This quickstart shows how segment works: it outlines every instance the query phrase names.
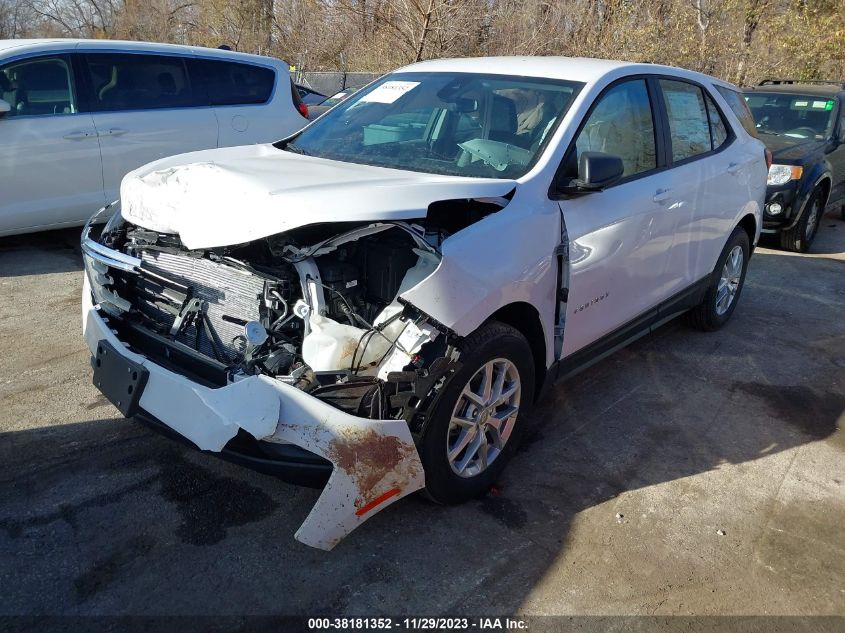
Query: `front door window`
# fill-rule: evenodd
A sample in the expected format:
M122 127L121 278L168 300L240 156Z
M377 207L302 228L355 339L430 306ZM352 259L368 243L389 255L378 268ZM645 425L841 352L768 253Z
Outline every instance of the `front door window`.
M0 67L0 97L10 105L9 117L60 115L77 113L78 109L73 88L72 75L68 62L62 57L52 57L17 61Z
M623 82L613 87L604 95L590 114L575 143L576 155L572 164L576 166L581 153L585 151L601 152L621 157L624 167L623 178L633 176L656 168L656 154L655 131L650 102L645 80L640 79Z

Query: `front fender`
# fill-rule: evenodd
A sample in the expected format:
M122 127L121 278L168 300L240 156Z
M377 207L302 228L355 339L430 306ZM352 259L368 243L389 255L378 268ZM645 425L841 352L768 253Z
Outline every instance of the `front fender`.
M547 359L553 358L553 332L556 274L555 249L560 242L560 213L556 203L545 198L545 204L538 200L537 207L525 203L531 198L515 196L508 206L451 236L443 244L441 261L436 270L421 282L401 295L403 299L461 336L467 336L499 309L512 303L523 302L532 305L538 312L543 325Z
M815 189L823 180L827 179L832 182L832 173L829 165L826 161L814 165L810 172L804 175L798 189L793 206L797 211L794 215L789 225L782 228L791 229L799 222L802 217L811 194ZM830 193L830 188L828 188L827 197L824 201L824 206L826 206Z

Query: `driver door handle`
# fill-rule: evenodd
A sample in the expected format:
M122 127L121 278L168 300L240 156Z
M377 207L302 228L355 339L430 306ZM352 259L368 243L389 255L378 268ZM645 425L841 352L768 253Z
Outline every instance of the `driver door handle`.
M112 128L108 129L106 134L109 136L119 136L123 135L127 133L127 130L126 130L122 128Z
M83 140L89 138L94 138L97 136L96 132L92 131L77 130L64 135L63 138L69 140Z
M734 174L738 172L740 168L740 164L739 163L734 161L734 162L729 163L728 167L727 168L727 172L731 174Z
M662 203L668 200L671 196L671 188L663 188L656 191L653 197L653 201L657 203Z

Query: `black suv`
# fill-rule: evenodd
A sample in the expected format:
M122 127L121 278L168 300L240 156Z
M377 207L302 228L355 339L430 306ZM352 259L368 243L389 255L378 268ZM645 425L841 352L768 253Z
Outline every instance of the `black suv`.
M792 80L767 80L755 87L745 89L746 101L755 118L757 131L772 153L773 163L769 171L767 193L763 225L763 233L778 233L781 246L789 250L803 252L809 248L815 236L826 206L830 204L841 208L842 219L845 220L845 82L800 82Z

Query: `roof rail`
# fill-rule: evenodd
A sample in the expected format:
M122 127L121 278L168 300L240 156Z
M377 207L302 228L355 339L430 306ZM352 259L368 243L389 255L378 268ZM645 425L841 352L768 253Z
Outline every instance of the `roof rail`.
M832 85L845 89L845 82L834 80L808 80L786 79L765 79L758 84L759 86L770 85L796 84L807 85Z

